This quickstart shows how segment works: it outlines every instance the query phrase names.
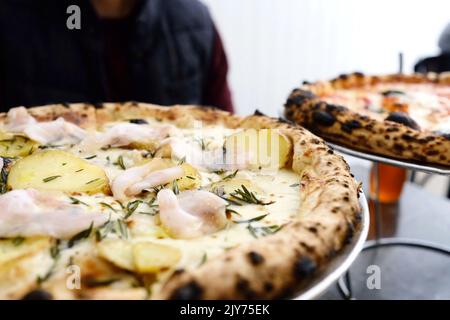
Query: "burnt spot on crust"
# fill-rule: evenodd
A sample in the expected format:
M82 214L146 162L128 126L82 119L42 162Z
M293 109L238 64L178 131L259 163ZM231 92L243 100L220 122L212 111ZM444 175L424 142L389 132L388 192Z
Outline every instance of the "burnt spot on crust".
M310 227L308 228L307 229L307 230L314 234L317 234L318 231L316 227Z
M264 116L266 115L259 110L257 108L254 112L254 115L257 116Z
M255 265L259 265L263 263L264 263L265 260L263 256L256 252L252 251L248 253L248 257L252 265L257 266Z
M427 152L426 150L426 155L430 156L434 156L439 154L440 152L437 150L428 150Z
M357 71L353 73L353 75L359 78L363 78L364 77L364 73Z
M418 124L410 117L406 114L402 112L393 112L389 114L389 116L384 120L386 121L390 121L402 124L411 128L415 130L420 130L420 128Z
M401 135L401 138L406 141L411 142L416 140L416 138L415 137L405 133L406 134Z
M306 243L302 241L299 243L301 247L302 247L309 253L314 253L315 251L315 247L307 244L308 243Z
M402 144L398 143L394 143L393 147L395 151L402 152L405 150L404 146Z
M36 289L26 294L22 299L23 300L52 300L53 298L53 296L48 292L44 290L40 289Z
M240 293L247 299L255 299L257 295L251 288L250 283L248 280L241 278L236 283L236 290Z
M353 133L351 132L355 129L358 129L362 127L362 124L357 120L349 120L347 121L341 125L342 132L343 131L347 133Z
M317 97L310 91L299 89L295 89L292 93L290 97L288 99L286 103L286 106L295 105L302 105L307 101L308 101L313 99Z
M333 113L338 112L338 113L347 110L347 108L343 106L330 104L326 104L326 108L325 108L327 112Z
M354 235L355 229L353 225L354 224L349 223L348 222L346 235L344 241L345 244L349 244L351 241Z
M129 122L135 124L148 124L148 122L144 119L130 119Z
M201 298L203 294L203 289L194 281L192 281L187 284L183 285L183 286L176 289L172 294L170 298L170 299L175 300L190 300L199 299Z
M295 262L294 267L294 276L298 279L306 278L307 277L313 275L317 268L316 264L311 258L304 256Z
M70 104L68 102L64 102L60 104L62 105L62 106L68 109L70 108Z
M313 114L313 120L316 124L327 127L332 126L336 121L336 119L334 115L325 111L314 111Z
M264 290L265 292L269 292L273 291L274 287L274 285L270 282L265 282L263 288L264 286Z

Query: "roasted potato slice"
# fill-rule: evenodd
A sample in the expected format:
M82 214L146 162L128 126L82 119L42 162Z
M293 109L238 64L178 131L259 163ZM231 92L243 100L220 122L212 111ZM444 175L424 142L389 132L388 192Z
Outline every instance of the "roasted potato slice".
M28 292L36 288L36 280L40 277L46 274L54 261L51 256L50 249L53 243L50 238L39 237L25 239L19 238L0 241L0 299L20 299Z
M47 190L69 192L85 192L89 194L93 194L101 192L109 193L109 182L104 170L100 167L91 164L84 160L68 152L59 150L48 150L35 153L18 161L12 166L8 177L7 184L8 188L13 189L23 189L32 188L40 190Z
M38 149L39 144L36 142L24 136L16 134L2 132L0 135L0 156L13 158L14 157L23 157L29 155Z
M290 140L277 129L262 129L258 130L252 129L248 129L227 137L224 144L227 154L233 157L242 157L242 153L247 154L249 157L250 167L255 169L262 168L270 168L275 169L284 167L289 159L292 147Z
M134 260L137 272L144 273L152 273L156 272L173 267L181 258L181 252L176 248L166 245L149 242L142 242L136 243L133 247L133 252Z
M43 250L49 249L51 245L51 239L46 237L28 238L17 238L0 240L0 266L1 266L12 261L20 259L29 255L33 255L34 253Z
M99 256L108 261L119 267L127 270L134 271L135 269L134 259L133 256L132 243L124 240L116 239L105 239L97 244L97 248Z
M199 187L201 183L201 177L199 172L196 168L191 165L187 163L183 163L182 165L185 175L177 181L178 185L180 191L186 190L195 189Z
M179 261L181 254L179 250L173 247L165 245L149 242L139 242L134 244L128 241L117 239L106 239L97 244L97 248L99 256L120 268L141 273L155 273L173 266Z

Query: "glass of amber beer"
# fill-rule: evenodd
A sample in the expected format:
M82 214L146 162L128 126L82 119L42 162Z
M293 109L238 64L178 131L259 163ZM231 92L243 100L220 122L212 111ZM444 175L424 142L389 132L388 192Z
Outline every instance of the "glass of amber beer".
M373 163L372 166L370 176L370 196L372 199L376 199L377 191L375 176L378 171L378 200L382 203L393 203L398 201L400 197L407 174L406 169L401 168L389 165L378 163ZM375 166L379 166L377 171Z

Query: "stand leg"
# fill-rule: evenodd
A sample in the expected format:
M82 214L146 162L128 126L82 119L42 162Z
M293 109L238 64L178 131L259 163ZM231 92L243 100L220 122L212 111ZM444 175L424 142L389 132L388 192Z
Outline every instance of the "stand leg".
M379 163L375 161L374 166L374 173L373 175L375 191L375 196L373 200L374 202L375 233L375 239L377 240L381 238L382 236L381 216L381 212L379 197L380 188L379 169Z

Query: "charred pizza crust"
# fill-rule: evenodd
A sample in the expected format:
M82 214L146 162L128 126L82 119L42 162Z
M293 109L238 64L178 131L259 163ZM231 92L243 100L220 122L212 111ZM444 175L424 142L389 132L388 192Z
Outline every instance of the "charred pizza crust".
M264 299L288 297L299 290L347 243L359 226L361 209L358 200L359 187L352 175L346 162L341 156L334 153L322 140L300 126L257 114L246 117L239 117L219 110L189 106L174 106L170 108L138 103L104 104L100 109L90 105L56 105L29 109L30 113L41 120L51 120L60 116L83 127L95 127L111 121L136 119L150 117L172 122L181 127L189 127L199 120L209 124L221 124L230 128L278 128L293 142L292 168L300 177L301 206L298 212L298 220L292 221L276 234L254 240L232 249L192 270L178 270L167 280L160 291L154 297L158 299ZM77 290L76 296L68 296L66 291L60 289L65 285L65 279L61 279L61 283L48 288L55 298L101 298L106 296L110 298L144 298L143 291L110 290L106 287L94 290ZM84 261L89 267L90 276L107 268L93 254ZM29 278L9 296L18 298L33 289L34 284L29 283ZM119 272L109 266L108 272ZM28 261L23 261L25 269ZM21 282L20 278L15 280Z
M430 132L421 130L413 119L403 113L394 112L390 114L382 121L377 120L350 110L344 106L333 105L321 100L319 96L341 89L348 89L357 88L366 85L375 85L381 83L401 82L406 83L429 83L450 84L450 74L406 75L399 74L384 76L366 76L360 73L355 73L348 75L343 75L334 80L312 84L307 83L300 88L293 90L285 105L285 114L286 118L303 126L320 136L328 140L354 149L396 158L450 166L450 135Z

